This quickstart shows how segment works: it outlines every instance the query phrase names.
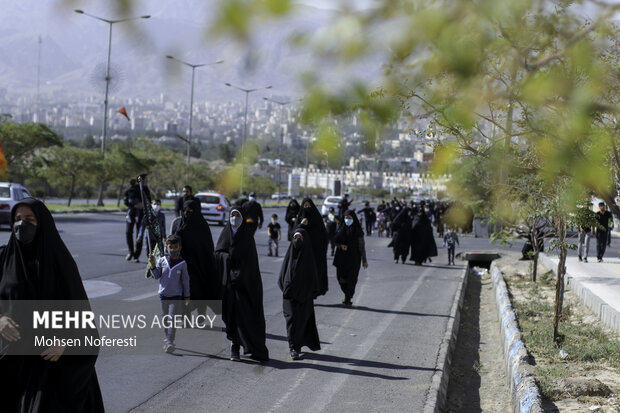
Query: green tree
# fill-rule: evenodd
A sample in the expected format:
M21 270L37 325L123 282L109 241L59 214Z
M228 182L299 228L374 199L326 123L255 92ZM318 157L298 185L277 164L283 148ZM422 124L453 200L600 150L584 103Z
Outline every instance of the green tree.
M78 185L91 186L94 184L91 178L93 171L97 170L99 158L94 152L83 149L67 146L54 147L43 150L40 154L41 166L41 174L47 178L51 184L56 186L64 192L68 197L67 206L70 206Z
M62 145L62 139L53 131L47 126L41 123L18 123L11 121L7 116L0 119L0 144L7 160L8 168L8 174L11 181L23 183L28 176L32 175L33 160L39 150L49 147Z
M228 143L218 143L217 148L218 158L223 160L227 163L229 163L234 159L236 150Z
M248 182L246 187L251 191L255 192L257 197L258 198L262 199L264 203L267 198L276 191L277 187L276 183L271 179L267 177L263 176L252 176L248 178Z

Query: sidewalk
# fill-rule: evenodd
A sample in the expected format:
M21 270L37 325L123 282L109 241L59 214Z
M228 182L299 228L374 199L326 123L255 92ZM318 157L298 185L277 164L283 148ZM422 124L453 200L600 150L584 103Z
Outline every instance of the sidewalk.
M576 256L567 256L566 265L565 285L572 290L580 297L581 301L597 315L604 324L620 334L620 261L617 252L608 250L602 263L596 262L596 256L590 258L588 263L580 262ZM557 267L559 260L556 254L549 255L541 254L540 259L543 264L557 274Z

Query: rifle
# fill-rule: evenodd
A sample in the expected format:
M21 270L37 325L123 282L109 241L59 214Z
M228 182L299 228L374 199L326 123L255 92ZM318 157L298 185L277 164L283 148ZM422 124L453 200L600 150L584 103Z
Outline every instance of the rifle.
M144 215L143 220L144 218L149 234L147 237L147 249L156 259L156 260L163 256L164 251L164 247L158 220L157 220L150 201L150 194L146 194L144 191L143 180L139 175L137 179L139 184L141 198L143 206ZM145 278L150 278L150 264L148 262L145 273ZM153 235L156 241L155 247L150 245L150 236Z

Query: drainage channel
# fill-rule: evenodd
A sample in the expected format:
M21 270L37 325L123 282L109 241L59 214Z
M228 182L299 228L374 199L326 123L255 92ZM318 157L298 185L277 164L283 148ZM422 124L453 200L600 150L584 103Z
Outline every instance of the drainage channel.
M460 319L457 342L452 357L445 412L482 412L490 411L507 412L512 411L511 396L505 369L501 334L498 323L496 302L493 284L489 272L492 261L500 257L496 252L465 252L460 254L460 259L468 261L467 284Z

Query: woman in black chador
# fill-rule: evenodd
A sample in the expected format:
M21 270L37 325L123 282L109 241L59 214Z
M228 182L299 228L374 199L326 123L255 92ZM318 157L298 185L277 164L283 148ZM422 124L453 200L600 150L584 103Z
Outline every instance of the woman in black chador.
M288 224L288 230L287 237L288 241L292 241L293 230L295 226L297 217L299 213L300 206L296 199L291 199L287 207L285 215L285 220Z
M89 310L88 299L76 264L61 238L49 211L42 202L30 197L16 204L11 213L12 233L6 246L2 247L0 254L0 351L12 353L11 347L20 347L30 342L34 333L25 327L32 326L32 320L21 320L19 315L14 312L23 300L46 300L61 301L76 300L72 309ZM95 369L97 349L79 348L92 355L76 355L76 348L49 347L39 355L0 355L0 412L104 412L104 407ZM98 338L96 330L68 330L58 334L87 333Z
M411 210L410 208L404 208L395 217L392 223L392 229L393 235L391 245L393 248L394 259L397 264L400 258L404 264L410 248L411 238L411 223L412 221L410 216Z
M317 296L325 294L328 290L328 281L327 258L328 238L323 219L318 209L310 198L305 198L302 203L300 211L296 221L295 232L299 229L305 229L310 237L317 268L318 284L318 292Z
M295 360L299 359L301 348L305 345L313 351L320 350L320 343L315 318L313 300L317 293L318 283L316 266L310 237L305 230L299 229L294 234L284 259L278 284L283 293L283 312L286 322L290 353L291 358Z
M215 269L213 241L209 225L202 215L199 200L188 200L183 203L182 220L179 228L176 234L181 238L182 246L182 255L187 264L188 271L190 278L190 290L191 300L199 302L198 307L199 313L204 313L206 309L205 303L200 301L221 299L221 278Z
M416 265L420 265L431 257L437 256L437 249L433 234L432 224L423 209L420 209L414 217L411 228L411 249L411 260L414 261Z
M344 213L344 218L338 229L335 239L337 246L333 264L337 269L337 279L344 294L344 298L342 303L348 306L352 305L351 300L354 294L358 278L361 263L365 269L368 267L365 250L364 232L354 211L349 210Z
M215 252L216 266L224 285L222 318L226 326L227 337L231 342L231 360L240 361L240 346L243 346L245 354L251 354L251 358L263 362L268 361L269 357L265 343L266 339L266 328L263 304L263 289L255 241L251 230L244 221L241 212L237 209L233 209L230 214L229 222L222 231L218 240Z

